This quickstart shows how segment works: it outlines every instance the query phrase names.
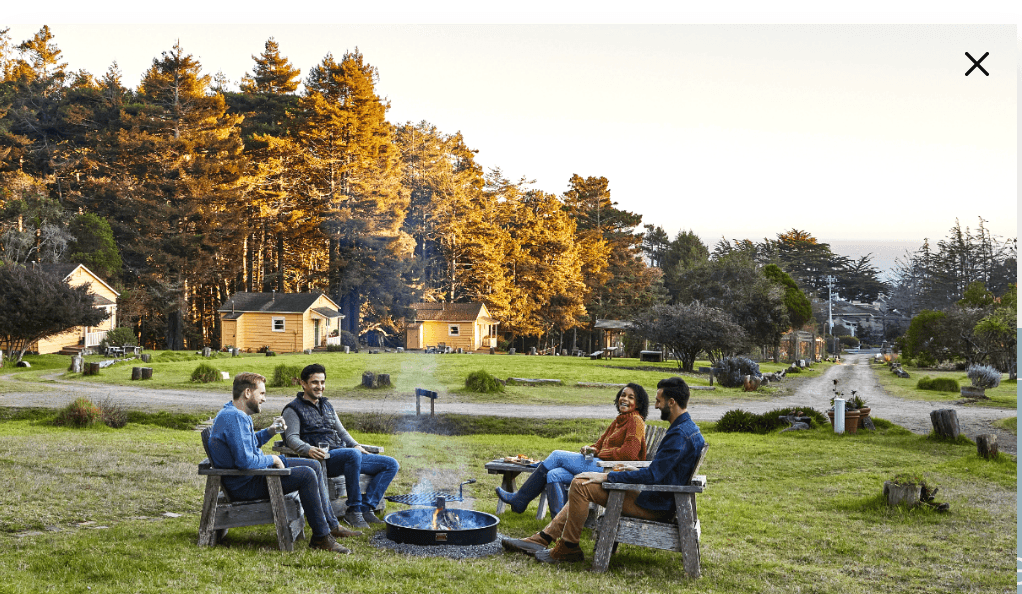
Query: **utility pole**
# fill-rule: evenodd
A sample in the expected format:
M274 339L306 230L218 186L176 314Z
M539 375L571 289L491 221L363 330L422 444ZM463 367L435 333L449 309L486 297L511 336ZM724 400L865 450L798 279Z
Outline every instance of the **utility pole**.
M835 279L832 275L828 275L825 279L828 283L829 294L828 299L828 316L829 334L833 337L833 329L834 325L832 313L832 296L833 282Z

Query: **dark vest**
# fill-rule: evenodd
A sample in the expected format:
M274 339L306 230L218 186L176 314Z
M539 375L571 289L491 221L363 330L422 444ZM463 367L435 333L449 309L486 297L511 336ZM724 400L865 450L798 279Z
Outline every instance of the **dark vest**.
M299 436L301 440L316 448L320 442L328 442L332 448L342 448L346 447L333 428L333 421L336 413L326 397L319 398L320 406L314 405L303 398L303 393L299 393L295 399L287 404L285 408L291 408L298 416L300 421Z

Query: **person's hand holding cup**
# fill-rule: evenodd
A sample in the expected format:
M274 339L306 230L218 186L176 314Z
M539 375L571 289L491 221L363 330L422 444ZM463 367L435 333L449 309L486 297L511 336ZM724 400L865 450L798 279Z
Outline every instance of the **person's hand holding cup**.
M278 434L283 433L286 429L286 424L283 417L276 417L271 425L271 429L274 434Z
M329 442L322 441L318 443L318 447L321 451L323 455L321 459L330 459L330 446Z

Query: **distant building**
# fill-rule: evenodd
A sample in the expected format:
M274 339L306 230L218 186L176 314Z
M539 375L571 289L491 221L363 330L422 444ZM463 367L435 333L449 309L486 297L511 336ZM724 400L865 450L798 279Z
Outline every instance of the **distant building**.
M219 309L221 324L221 346L232 346L251 352L266 347L275 352L298 352L324 346L330 343L340 344L339 333L340 321L344 316L339 313L339 307L323 293L269 293L239 292L230 297Z
M31 263L32 267L63 280L71 287L87 286L93 297L93 307L107 313L108 317L98 325L94 327L78 326L66 332L44 338L29 346L28 350L42 354L56 353L68 349L80 350L80 347L88 348L97 346L105 338L108 331L116 327L117 307L117 300L119 293L97 275L82 264L64 263L51 263L47 264Z
M421 349L443 345L454 349L461 348L468 351L497 347L497 330L499 322L490 316L484 303L449 303L437 302L435 303L417 303L410 305L414 312L414 319L409 321L406 326L406 349Z

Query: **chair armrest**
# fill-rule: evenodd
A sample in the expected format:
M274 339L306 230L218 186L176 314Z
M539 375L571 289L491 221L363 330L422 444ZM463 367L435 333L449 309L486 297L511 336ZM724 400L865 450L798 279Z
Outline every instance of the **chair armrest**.
M272 468L243 470L235 469L223 469L213 468L209 462L205 460L198 465L198 475L223 476L288 476L292 473L290 468L282 468L284 469Z
M286 456L301 457L309 457L307 456L302 456L296 452L296 451L285 445L284 441L278 440L273 443L272 450L276 453L282 454ZM374 454L382 454L384 451L384 447L372 445L360 444L367 452Z
M699 493L704 491L704 484L696 484L693 480L693 484L688 486L672 485L655 485L624 483L601 483L605 490L611 491L615 490L645 492L662 492L685 493Z
M617 465L624 465L636 468L647 468L651 463L651 461L611 461L599 460L598 465L603 468L612 468Z

